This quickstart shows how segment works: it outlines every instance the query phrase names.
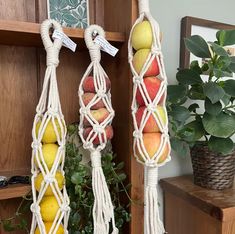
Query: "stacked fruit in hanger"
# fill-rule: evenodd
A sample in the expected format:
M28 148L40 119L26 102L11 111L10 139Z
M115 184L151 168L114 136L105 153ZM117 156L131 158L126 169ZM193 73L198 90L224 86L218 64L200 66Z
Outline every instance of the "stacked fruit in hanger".
M52 120L50 120L47 125L44 132L42 139L42 152L43 158L47 167L50 172L57 156L59 146L58 146L57 142L57 138L56 134ZM57 200L50 185L49 185L46 190L42 200L40 203L40 210L41 214L47 233L49 233L56 215L60 208ZM62 190L65 182L63 174L57 169L55 176L56 182L52 183L58 183L59 190ZM35 187L38 193L45 182L42 172L35 178ZM63 234L64 232L63 226L60 224L56 234ZM59 124L55 118L55 124L58 132L61 138L61 132ZM41 124L41 120L36 127L36 134L37 136ZM38 226L34 234L41 234ZM43 166L43 162L42 163Z
M153 34L151 25L149 21L145 20L140 23L136 24L133 30L131 41L132 46L135 51L133 59L133 66L136 72L140 75L141 72L146 62L151 54L152 45L153 43ZM165 109L163 106L164 104L165 95L164 93L155 107L155 112L150 115L143 129L143 140L144 146L150 158L154 157L154 156L158 150L161 143L161 136L162 134L160 128L156 122L155 118L159 119L165 126L167 122L167 117ZM160 75L160 70L159 63L156 57L154 59L143 76L143 81L150 99L153 101L159 91L162 81ZM136 120L139 129L141 123L143 114L146 110L147 107L142 94L138 88L137 90L136 97L136 101L138 105L138 109L136 113ZM161 155L159 156L158 163L163 163L168 155L169 149L167 143ZM142 160L141 154L139 157Z
M106 107L107 103L105 105L105 101L103 98L105 97L99 97L97 94L94 82L94 80L93 76L87 76L84 80L83 85L83 89L84 93L82 97L84 105L87 106L91 104L92 103L94 103L94 105L90 106L90 112L92 117L91 119L87 119L85 118L83 123L84 129L84 130L83 134L85 139L89 136L89 138L92 138L95 133L93 132L90 137L89 135L92 130L92 124L100 124L104 121L109 117L110 113ZM113 129L111 125L109 125L105 127L105 133L108 141L109 140L113 137ZM110 79L106 78L105 79L106 93L108 93L110 89L111 85ZM100 144L100 140L98 134L92 142L96 145ZM104 134L101 134L102 138L102 141L104 141Z

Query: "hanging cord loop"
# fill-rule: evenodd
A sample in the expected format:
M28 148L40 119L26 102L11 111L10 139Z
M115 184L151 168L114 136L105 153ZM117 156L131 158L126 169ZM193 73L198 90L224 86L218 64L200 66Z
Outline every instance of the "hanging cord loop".
M48 21L44 21L41 26L41 36L43 43L44 46L47 53L47 66L51 66L54 65L57 67L59 63L59 53L62 46L62 41L56 38L53 43L52 41L51 41L49 33L51 28L54 28L54 30L58 30L59 32L63 32L61 25L56 21L54 20L46 20Z
M32 145L31 172L33 202L31 206L32 216L32 221L30 234L34 234L36 230L43 234L47 233L52 234L56 233L61 228L63 228L63 233L68 234L68 223L70 210L69 205L69 198L67 193L65 184L60 188L55 174L60 174L64 177L65 150L66 136L67 129L61 107L56 76L56 68L59 63L59 52L62 45L62 41L56 38L53 43L50 38L49 32L52 27L62 33L62 28L59 23L53 20L45 20L41 26L41 37L47 53L47 65L41 95L37 106L33 125L32 134L33 140ZM58 209L54 215L53 213L50 229L48 232L46 224L45 211L41 212L43 209L43 203L47 198L52 200ZM53 151L55 150L55 157L52 164L49 165L45 158L45 154L43 151L43 147L53 147ZM38 178L42 179L40 186L36 186ZM50 133L48 135L48 128Z
M108 86L109 80L107 75L100 64L101 58L101 53L100 51L101 47L94 42L94 33L98 34L103 37L105 37L105 32L99 25L90 25L85 31L85 41L91 57L91 62L84 75L79 86L79 91L78 91L80 106L80 115L79 134L83 142L83 147L89 150L91 154L92 176L92 186L94 197L93 214L94 234L109 234L111 229L113 234L118 234L118 230L115 225L114 209L102 167L101 158L101 150L105 148L108 139L108 135L106 131L112 131L111 123L114 116L114 111L112 107L111 100L110 86ZM91 114L92 108L97 102L102 102L104 106L103 108L107 113L107 118L100 123L95 120ZM94 96L90 102L85 105L83 98L83 94L86 92L83 86L89 76L90 82L94 84ZM87 131L84 121L88 121L90 128L90 133L88 133L87 137L84 137L84 132ZM93 142L96 141L96 144ZM111 139L110 135L109 139Z

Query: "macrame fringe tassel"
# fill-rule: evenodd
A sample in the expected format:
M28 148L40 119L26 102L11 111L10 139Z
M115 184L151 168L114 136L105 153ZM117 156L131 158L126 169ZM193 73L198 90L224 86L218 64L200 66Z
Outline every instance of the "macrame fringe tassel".
M158 203L158 194L157 190L158 178L158 167L152 167L146 166L146 171L145 175L146 177L145 182L146 180L145 193L145 224L144 231L145 229L145 234L162 234L166 233L164 227L164 226L160 218Z
M91 152L92 174L92 185L94 197L95 199L93 209L94 234L104 234L109 233L110 221L112 221L113 230L112 234L118 234L118 230L115 226L114 212L114 208L111 199L110 195L106 181L103 171L101 163L101 155L99 151L96 150Z

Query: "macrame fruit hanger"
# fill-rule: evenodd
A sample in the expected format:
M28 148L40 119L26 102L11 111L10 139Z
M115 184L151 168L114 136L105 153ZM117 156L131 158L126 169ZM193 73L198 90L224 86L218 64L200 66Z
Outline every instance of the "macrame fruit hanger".
M79 134L82 140L84 148L90 151L92 170L92 186L94 197L93 216L94 234L110 234L110 221L112 225L112 234L117 234L118 230L115 225L114 213L114 209L109 191L103 172L101 161L101 151L105 148L107 141L111 139L113 135L113 130L111 125L114 115L114 111L111 104L110 81L100 63L101 57L100 46L93 41L94 34L98 34L103 37L105 37L104 29L97 25L90 25L85 31L85 41L91 57L91 62L81 80L78 93L80 105L80 115Z
M36 113L33 124L32 135L33 139L32 146L32 158L31 163L33 204L31 205L32 217L32 221L30 234L45 234L68 233L67 229L70 209L69 206L69 199L66 191L63 166L64 168L65 155L66 131L66 126L63 114L62 113L56 77L56 68L59 63L59 52L62 45L62 41L56 38L53 43L50 38L49 31L52 28L61 32L63 32L60 24L54 20L45 20L41 26L41 36L47 55L47 64L42 91L39 102L36 108Z
M134 155L139 163L145 164L145 199L144 234L161 234L165 233L164 227L159 215L157 187L158 181L158 167L165 165L170 159L170 145L168 131L168 122L165 104L166 99L167 81L160 41L160 31L158 23L154 20L150 13L148 0L139 0L139 17L134 24L130 34L128 48L130 65L133 76L133 90L132 113L134 128L133 136L134 138L133 145Z

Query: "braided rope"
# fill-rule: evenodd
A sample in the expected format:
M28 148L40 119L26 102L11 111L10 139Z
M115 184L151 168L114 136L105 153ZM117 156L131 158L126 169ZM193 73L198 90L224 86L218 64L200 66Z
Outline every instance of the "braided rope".
M168 131L168 121L167 116L165 124L159 112L156 108L161 102L161 104L166 116L166 109L165 104L166 98L167 80L160 41L160 31L158 23L154 20L149 11L149 4L148 0L139 0L139 9L140 15L133 26L130 35L128 46L129 61L133 77L133 90L132 113L134 127L133 138L134 136L133 148L135 157L138 162L145 165L145 211L144 234L160 234L165 233L164 227L160 219L158 204L157 186L158 180L158 167L163 166L171 159L170 154L170 147ZM145 63L138 75L133 64L134 51L132 47L131 40L133 31L136 25L144 21L145 20L149 21L152 29L153 40L150 52ZM150 155L146 148L144 140L144 129L150 117L154 117L153 118L160 130L160 142L154 155ZM155 98L152 100L149 94L146 86L144 82L144 76L154 60L156 60L159 67L159 75L155 78L161 81L159 89ZM138 124L136 115L139 107L136 98L139 92L142 98L145 108L140 123ZM168 148L168 154L164 161L160 160L167 146ZM151 145L157 144L153 139Z
M68 233L67 229L70 209L69 206L69 198L67 194L65 184L63 184L62 192L56 179L56 173L59 172L64 178L64 170L63 170L65 158L66 126L62 112L56 78L56 68L59 63L59 53L63 41L56 39L52 42L49 35L50 28L54 28L57 30L62 32L62 28L60 24L53 20L45 20L41 26L41 37L47 53L47 68L45 74L43 87L39 102L36 108L36 113L33 124L32 135L33 139L32 146L32 158L31 162L33 203L31 206L31 210L33 214L30 234L34 234L36 228L39 229L40 233L47 234L45 233L56 234L62 223L63 225L64 233ZM59 207L54 218L52 225L49 232L47 232L40 210L40 205L42 201L46 196L45 193L49 188L51 189L54 197L55 197ZM57 144L58 148L55 159L50 169L47 164L43 152L43 146L42 142L45 143L43 139L46 129L51 123L52 127L52 132L54 136L53 144ZM39 191L36 190L35 185L36 179L40 173L43 177L42 183Z
M107 84L109 81L107 75L100 64L101 57L100 46L94 43L92 37L93 33L95 32L104 37L105 35L104 31L100 26L92 25L85 30L85 41L91 57L91 62L82 78L79 88L78 94L80 103L80 115L79 134L82 140L84 148L89 150L91 154L92 174L92 186L95 199L93 209L94 234L109 234L110 220L112 223L112 234L117 234L118 230L115 225L114 213L114 209L103 172L101 162L101 155L100 151L105 148L107 142L112 136L108 136L107 130L112 131L111 123L114 116L114 111L111 102L111 94ZM84 95L88 91L83 89L88 78L93 82L94 87L92 99L86 104L84 100ZM98 105L100 102L106 110L106 118L99 122L93 115L94 107ZM92 73L93 76L88 77Z

